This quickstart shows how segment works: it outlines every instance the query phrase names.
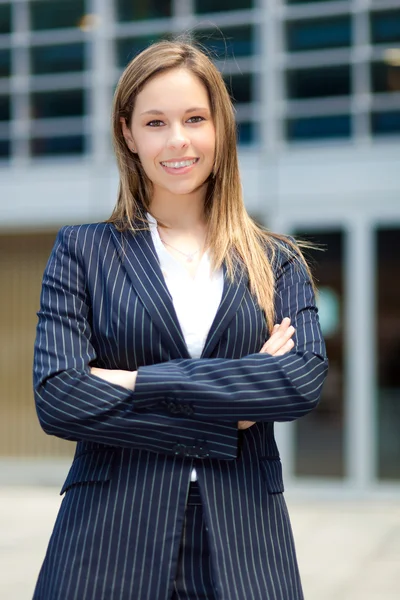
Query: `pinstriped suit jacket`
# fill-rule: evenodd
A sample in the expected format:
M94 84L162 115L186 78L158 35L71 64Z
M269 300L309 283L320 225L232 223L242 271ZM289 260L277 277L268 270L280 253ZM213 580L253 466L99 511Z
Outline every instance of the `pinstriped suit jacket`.
M65 227L60 231L44 274L34 359L34 386L37 411L42 428L49 434L77 442L75 458L61 492L65 493L33 597L42 600L167 600L172 593L191 469L196 467L202 498L218 599L223 600L299 600L303 598L288 514L284 502L281 464L273 432L273 422L294 420L316 407L328 366L311 285L304 268L278 251L274 266L276 277L276 320L289 316L296 329L295 350L280 358L258 353L268 336L264 315L249 292L245 274L230 282L225 275L223 296L200 359L191 359L148 231L120 233L109 223ZM90 373L90 366L139 371L134 392L106 382ZM242 433L237 430L237 420L252 420L258 423Z

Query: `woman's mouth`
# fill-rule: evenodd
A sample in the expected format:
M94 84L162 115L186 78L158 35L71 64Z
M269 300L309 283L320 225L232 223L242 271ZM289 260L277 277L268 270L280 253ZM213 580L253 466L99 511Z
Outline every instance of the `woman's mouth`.
M198 157L193 159L177 161L164 161L160 163L163 168L167 172L171 174L182 174L186 173L192 169L194 165L199 161Z

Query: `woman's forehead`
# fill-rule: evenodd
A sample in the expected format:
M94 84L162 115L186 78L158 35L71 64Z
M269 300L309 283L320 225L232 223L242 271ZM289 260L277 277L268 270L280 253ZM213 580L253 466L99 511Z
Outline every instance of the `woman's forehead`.
M207 89L197 76L192 73L187 69L180 69L175 69L158 74L148 81L138 95L135 104L136 111L140 114L150 111L163 112L167 110L174 110L187 111L192 108L197 108L210 109Z

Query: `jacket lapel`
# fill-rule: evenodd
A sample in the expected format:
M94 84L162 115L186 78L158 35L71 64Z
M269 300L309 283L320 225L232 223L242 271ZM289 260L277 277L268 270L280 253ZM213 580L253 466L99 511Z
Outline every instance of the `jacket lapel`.
M130 231L120 232L111 224L110 227L114 243L131 282L140 299L166 343L172 358L190 358L190 356L168 288L165 283L153 243L150 231L141 229L134 234ZM224 284L221 302L207 336L201 358L209 358L221 337L239 308L247 289L248 280L246 274L236 275L233 282L229 280L225 264L223 264Z
M151 236L150 230L141 230L134 234L130 231L120 232L112 225L110 225L114 243L131 282L137 294L166 343L172 359L179 358L190 358L190 357L169 291L165 283Z
M248 279L245 274L235 275L234 281L230 281L228 277L226 267L224 262L223 266L224 280L224 287L221 302L218 309L207 337L202 353L201 358L209 358L221 337L221 336L228 326L230 322L235 315L240 305L247 290Z

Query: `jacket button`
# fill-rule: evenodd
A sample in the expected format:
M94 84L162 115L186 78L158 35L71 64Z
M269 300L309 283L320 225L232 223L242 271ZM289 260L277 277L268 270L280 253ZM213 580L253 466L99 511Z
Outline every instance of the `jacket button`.
M175 445L173 448L174 452L175 450L175 455L180 456L186 456L186 446L182 444L175 444Z

